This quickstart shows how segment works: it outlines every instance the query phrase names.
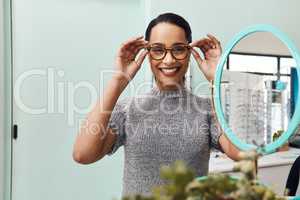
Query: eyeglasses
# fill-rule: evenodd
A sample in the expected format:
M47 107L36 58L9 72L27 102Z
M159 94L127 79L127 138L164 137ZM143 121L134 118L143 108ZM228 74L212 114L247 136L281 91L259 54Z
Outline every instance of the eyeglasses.
M177 60L181 60L185 59L188 55L190 51L191 47L187 44L178 44L174 45L170 48L166 48L164 45L160 44L152 44L145 48L149 51L149 53L151 58L155 60L160 60L164 59L166 55L168 50L171 52L172 57L176 59Z

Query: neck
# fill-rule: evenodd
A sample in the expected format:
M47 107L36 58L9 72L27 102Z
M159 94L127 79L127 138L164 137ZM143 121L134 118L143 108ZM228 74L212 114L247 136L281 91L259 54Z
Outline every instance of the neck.
M159 82L156 82L156 84L159 89L159 90L164 91L175 90L179 90L183 88L184 87L184 83L183 82L174 84L165 84L165 85Z

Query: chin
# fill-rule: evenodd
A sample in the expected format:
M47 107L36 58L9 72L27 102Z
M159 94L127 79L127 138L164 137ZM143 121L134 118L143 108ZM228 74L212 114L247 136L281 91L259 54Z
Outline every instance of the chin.
M161 80L160 79L157 83L157 85L164 89L176 89L180 88L183 84L182 78L183 79L182 77L181 79L179 78L177 79L173 79L165 80L167 79Z

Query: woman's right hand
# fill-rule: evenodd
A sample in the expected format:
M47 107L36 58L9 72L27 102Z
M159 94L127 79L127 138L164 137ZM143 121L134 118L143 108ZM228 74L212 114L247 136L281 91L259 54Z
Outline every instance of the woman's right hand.
M145 48L148 42L143 39L143 36L139 36L141 37L136 37L129 40L122 44L118 51L115 63L118 71L115 77L122 80L126 79L128 82L133 79L135 75L140 68L148 52ZM138 56L137 58L138 53L143 49L144 49Z

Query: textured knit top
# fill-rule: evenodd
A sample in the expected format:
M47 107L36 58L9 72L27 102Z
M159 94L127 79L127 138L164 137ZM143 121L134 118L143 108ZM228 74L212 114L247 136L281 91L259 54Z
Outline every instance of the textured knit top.
M159 177L161 165L171 165L177 160L182 160L191 168L195 171L197 176L202 176L208 174L208 165L210 153L210 148L213 147L220 150L218 140L221 133L218 129L212 114L212 110L210 99L200 97L193 94L184 87L178 90L162 91L155 87L145 94L119 100L115 106L109 122L109 127L116 130L117 135L117 139L111 150L110 155L117 151L120 146L124 146L124 151L125 155L124 160L123 185L123 196L138 194L149 195L153 186L160 185L165 182Z

